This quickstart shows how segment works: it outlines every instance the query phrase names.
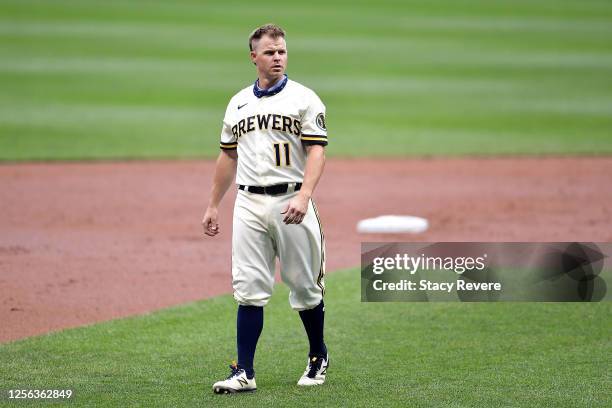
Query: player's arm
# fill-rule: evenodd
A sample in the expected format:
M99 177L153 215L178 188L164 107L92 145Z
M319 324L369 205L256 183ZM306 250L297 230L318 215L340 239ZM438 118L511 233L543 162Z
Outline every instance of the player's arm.
M214 236L219 233L218 216L218 207L223 197L235 179L238 155L236 150L222 150L218 157L213 178L213 183L210 195L210 199L202 223L204 229L204 233L209 236Z
M305 145L307 156L303 183L301 188L297 195L291 200L283 213L285 216L283 220L286 224L300 224L307 212L309 201L320 179L324 169L325 161L325 147L317 144Z

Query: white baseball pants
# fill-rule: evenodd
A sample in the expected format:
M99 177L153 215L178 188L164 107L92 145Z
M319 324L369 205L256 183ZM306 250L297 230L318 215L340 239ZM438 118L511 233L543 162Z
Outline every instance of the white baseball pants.
M301 224L284 224L282 212L297 192L274 196L251 193L239 190L236 198L233 217L232 258L232 270L234 297L240 305L265 306L273 292L276 257L280 262L281 279L290 289L289 301L292 308L299 311L314 308L321 302L324 292L325 254L323 233L316 207L311 199L309 203L308 210Z

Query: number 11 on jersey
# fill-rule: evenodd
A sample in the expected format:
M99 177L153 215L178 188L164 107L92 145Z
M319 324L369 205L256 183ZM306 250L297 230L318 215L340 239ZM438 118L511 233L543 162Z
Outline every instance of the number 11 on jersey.
M291 166L290 159L290 147L289 143L274 143L275 156L276 160L276 166L279 167L283 165L282 163L281 146L282 145L284 153L284 162L285 160L284 166Z

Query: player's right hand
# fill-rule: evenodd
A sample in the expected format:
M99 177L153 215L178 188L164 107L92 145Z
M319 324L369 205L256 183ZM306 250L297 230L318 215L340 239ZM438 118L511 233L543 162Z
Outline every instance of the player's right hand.
M217 220L218 212L217 208L208 207L203 218L202 223L204 229L204 233L209 236L216 236L219 232L219 226Z

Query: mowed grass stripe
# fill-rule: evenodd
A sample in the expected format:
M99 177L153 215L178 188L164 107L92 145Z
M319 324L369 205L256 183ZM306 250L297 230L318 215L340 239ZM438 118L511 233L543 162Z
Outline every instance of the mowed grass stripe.
M612 7L600 2L568 2L560 6L548 1L491 4L483 1L447 2L435 5L424 2L355 2L348 13L345 3L325 2L325 14L310 4L257 6L246 2L210 5L193 2L143 2L7 1L0 4L0 110L0 160L91 158L94 151L106 158L162 157L214 157L218 152L218 136L225 105L231 95L254 80L254 69L248 62L245 37L260 18L283 23L290 36L289 76L316 90L327 105L330 130L329 154L346 156L383 155L540 154L612 154L612 125L609 102L612 91L612 44L606 40L611 29ZM48 155L40 148L27 152L29 146L48 146ZM364 149L375 140L377 149ZM302 24L305 18L313 22L307 28ZM80 112L85 116L81 122L74 115ZM79 130L96 136L78 135ZM454 142L468 134L463 143Z
M208 112L204 109L197 109L186 107L179 108L169 107L117 105L107 106L87 106L83 104L75 105L48 105L43 109L19 106L4 107L0 112L0 120L7 124L46 124L50 126L59 125L69 126L74 125L91 125L96 123L100 120L106 120L111 121L116 125L120 123L125 124L140 124L144 121L161 116L164 122L177 122L176 124L186 121L200 121L204 119L212 120L216 118L216 112ZM155 118L153 125L163 122ZM78 122L75 122L74 118L78 118Z
M568 17L563 19L549 18L490 16L485 20L480 17L472 17L447 15L435 16L414 16L381 14L376 7L377 14L351 16L351 22L358 22L370 27L383 24L385 29L393 28L407 33L412 30L453 31L472 31L497 32L505 29L512 33L519 28L523 32L545 33L550 32L570 36L590 36L593 32L600 33L612 32L612 28L605 19L599 20ZM161 30L166 35L174 34L180 36L189 33L200 35L220 30L229 36L236 31L231 28L232 24L215 24L207 12L206 25L199 24L144 22L138 20L118 21L94 21L87 23L74 19L48 21L48 19L34 20L31 15L21 19L1 20L0 34L38 35L54 35L77 34L97 36L102 35L116 36L130 34L158 35ZM289 13L300 11L309 13L314 17L318 15L322 18L332 20L346 14L345 10L338 10L321 15L310 7L299 10L292 6ZM253 10L241 8L240 13L248 13ZM373 34L376 36L386 33L385 32Z
M443 2L433 3L425 1L387 1L374 4L368 1L352 1L350 11L360 15L376 17L390 16L391 22L407 11L411 17L442 18L446 16L469 19L486 16L492 19L516 19L527 20L538 19L567 21L572 20L602 20L612 17L612 10L609 3L604 0L582 1L578 0L559 2L555 0L500 2L491 2L486 0ZM100 1L84 3L78 0L58 0L51 3L43 0L4 0L2 7L17 18L47 18L68 17L75 19L111 18L115 20L123 20L144 19L148 21L169 20L178 21L179 18L185 22L215 20L231 11L237 16L252 15L257 18L270 12L259 5L248 3L243 4L238 8L235 3L225 3L203 4L192 1L167 2L134 0L128 3L120 1ZM301 16L320 18L346 16L348 10L345 3L316 0L306 4L296 4L283 8L276 8L277 5L287 5L280 1L269 1L272 10L271 17L292 17L297 18ZM316 6L327 6L326 13L320 13ZM98 10L91 5L104 4L104 10ZM238 25L238 20L227 21L227 25ZM69 7L70 13L64 12ZM296 17L294 12L301 13Z
M531 53L502 51L488 53L484 57L481 52L464 50L456 51L458 47L452 47L453 51L438 50L433 52L430 46L425 52L411 49L414 60L399 61L396 66L403 69L434 64L452 64L455 68L470 67L481 70L486 76L485 69L498 67L503 69L522 68L517 73L524 73L524 69L553 68L567 70L584 71L609 70L612 66L612 51L608 54L584 53L540 53L536 55ZM235 61L224 59L213 61L183 59L177 56L160 59L141 56L122 58L118 55L104 57L94 56L36 57L25 55L28 51L18 49L15 44L16 53L3 53L8 58L0 64L0 70L12 72L49 70L59 70L96 73L105 69L118 70L150 69L157 70L172 68L174 66L195 70L225 64L231 67ZM383 56L387 54L390 56L397 52L397 48L381 46L377 52ZM362 68L378 68L376 63L363 63ZM319 47L313 56L328 57ZM332 61L340 59L338 52L328 58ZM330 75L341 73L331 70ZM347 54L352 54L351 50L344 49ZM349 60L357 58L348 56Z
M500 304L418 303L360 304L359 270L348 270L327 276L326 317L326 335L331 361L327 383L318 389L300 389L295 384L305 365L307 342L298 315L289 309L287 287L279 284L265 312L265 325L256 356L258 393L241 396L216 396L211 393L211 384L229 373L226 365L235 355L235 302L229 295L132 318L123 319L39 337L0 346L1 372L5 388L74 388L76 406L136 404L150 406L234 406L238 403L281 406L497 406L606 406L611 404L609 366L612 349L607 318L612 310L610 304L504 303Z
M477 57L507 55L508 51L516 53L518 57L529 56L534 57L543 52L545 58L570 56L578 50L578 55L589 59L606 57L598 53L610 54L612 47L606 39L612 30L594 21L592 28L597 28L592 32L581 33L573 30L572 22L560 23L560 31L547 34L533 33L518 27L503 31L503 21L497 26L493 24L483 32L471 32L459 24L456 29L446 31L438 29L438 24L414 24L409 20L400 22L403 28L387 33L377 31L374 24L359 25L360 30L353 33L340 29L332 35L320 31L293 37L290 50L320 53L349 54L356 50L395 53L399 50L415 50L424 54L448 51L455 57L471 58L475 52ZM243 50L245 33L240 30L223 25L204 23L199 25L149 24L136 21L119 23L114 21L104 22L95 21L87 22L59 21L47 22L0 20L0 38L7 42L2 52L17 52L21 49L20 45L30 45L29 51L40 51L52 47L57 51L71 52L76 49L67 46L89 41L94 47L88 49L76 48L77 51L106 52L136 51L138 47L157 52L173 52L177 55L193 56L202 51ZM101 48L109 41L114 48ZM354 26L358 24L353 17L350 21ZM452 23L454 17L448 17L448 21ZM420 26L431 28L430 32Z
M173 122L181 122L216 123L219 110L185 106L181 107L157 105L105 105L101 103L94 105L88 105L77 100L74 104L49 105L20 103L15 101L11 104L1 105L0 120L5 124L41 124L71 126L80 124L75 122L73 118L78 117L80 123L95 124L102 119L118 123L132 123L138 125L149 119L152 125L159 122ZM504 116L509 120L514 119L514 113L521 113L524 121L528 117L538 118L544 115L571 115L589 118L598 118L604 122L612 113L612 98L569 101L544 98L526 101L516 97L492 104L490 97L479 103L467 103L457 110L457 117L471 109L478 109L481 114ZM369 109L357 106L351 108L349 113L359 115L365 124L374 119L393 119L400 115L413 121L412 127L429 118L435 120L435 116L430 112L431 106L415 104L409 107L397 107L373 114Z
M143 58L96 57L85 57L87 56L62 58L44 57L28 57L12 55L10 60L0 61L0 70L9 73L21 73L42 74L51 73L78 73L99 75L104 73L129 74L141 73L145 75L154 73L179 71L183 73L189 73L191 76L182 81L192 80L198 74L213 72L232 68L233 64L221 61L194 61L177 59ZM243 70L234 69L234 71L242 72ZM130 77L129 79L139 79ZM173 80L178 78L169 78Z

